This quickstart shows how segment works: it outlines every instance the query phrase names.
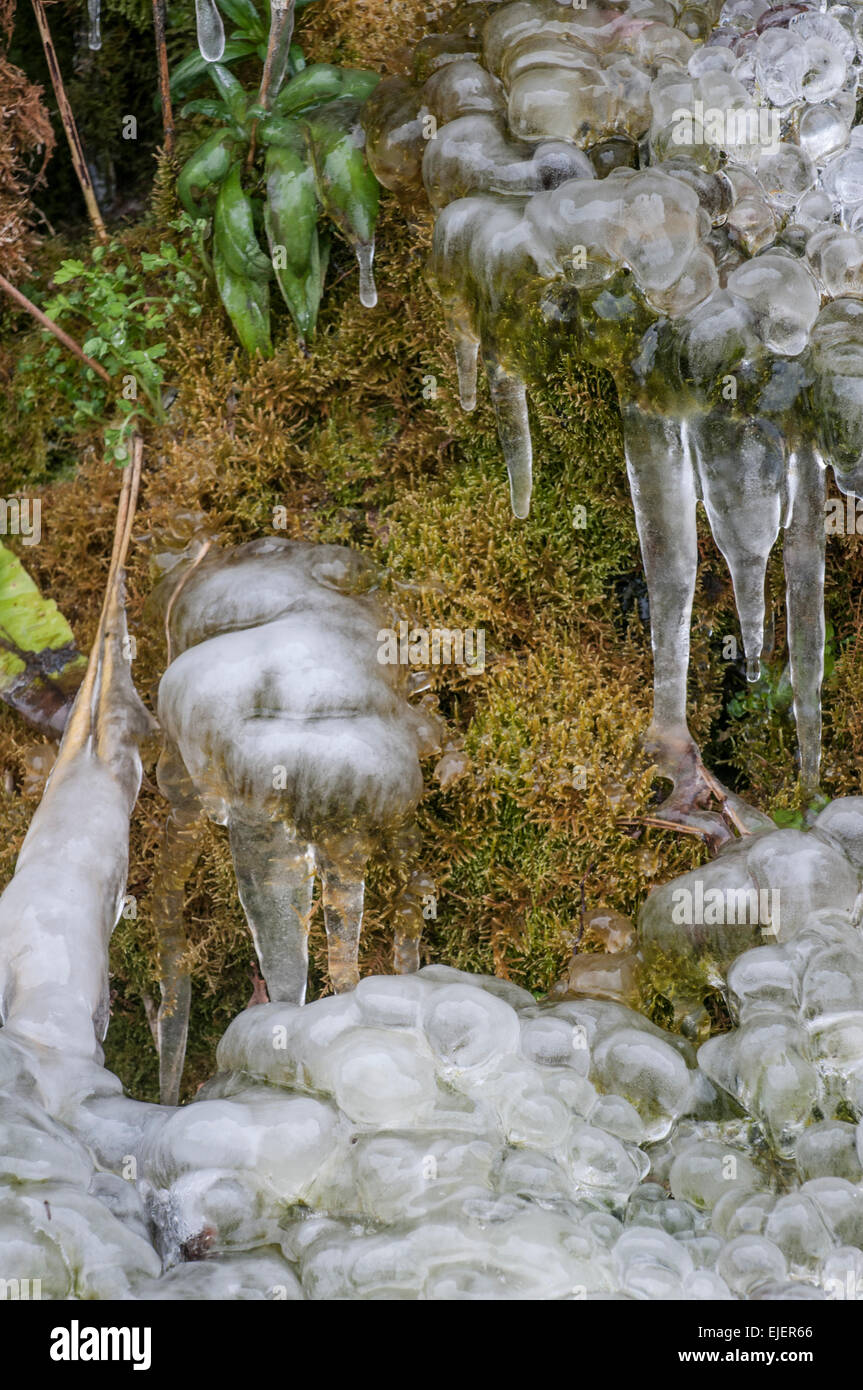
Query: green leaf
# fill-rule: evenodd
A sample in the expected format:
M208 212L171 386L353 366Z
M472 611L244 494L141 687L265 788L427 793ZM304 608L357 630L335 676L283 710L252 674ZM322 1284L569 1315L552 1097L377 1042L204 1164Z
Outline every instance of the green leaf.
M181 115L185 118L195 115L202 115L214 120L227 121L231 120L231 112L225 103L217 99L211 98L203 98L188 102L182 107Z
M172 97L178 101L200 84L207 76L211 65L196 51L179 63L170 80L170 89ZM223 66L256 52L256 43L244 40L238 41L230 40L226 43L221 62ZM159 102L158 95L154 101L154 107L158 110Z
M267 31L267 25L251 0L219 0L219 7L230 20L242 30L249 33L256 39L266 37Z
M78 260L64 260L54 275L53 279L53 283L59 285L67 283L71 280L81 275L85 272L85 267L82 261Z
M86 660L77 650L71 629L53 601L44 598L16 555L0 542L0 697L43 732L60 732L86 666ZM35 512L25 519L27 528L36 536ZM31 538L22 534L25 545ZM19 511L19 526L23 519Z
M223 63L209 63L208 68L208 75L216 87L222 100L226 103L234 120L241 124L245 116L246 106L246 95L242 85Z

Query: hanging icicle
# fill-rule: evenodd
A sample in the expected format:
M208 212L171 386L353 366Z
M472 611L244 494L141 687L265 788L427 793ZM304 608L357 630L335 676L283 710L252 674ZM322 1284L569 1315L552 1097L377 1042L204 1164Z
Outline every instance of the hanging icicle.
M100 19L100 8L101 0L88 0L88 15L89 19L88 42L89 48L94 51L100 50L102 45Z
M195 0L198 46L202 57L209 62L217 62L221 60L225 47L225 35L222 17L214 0Z

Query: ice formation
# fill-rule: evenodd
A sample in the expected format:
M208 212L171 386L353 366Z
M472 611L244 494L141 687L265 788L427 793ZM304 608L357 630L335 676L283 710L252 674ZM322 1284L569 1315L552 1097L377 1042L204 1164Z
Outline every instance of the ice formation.
M111 1077L64 1046L18 1042L14 1018L0 1033L0 1247L0 1279L41 1281L41 1297L171 1299L850 1299L863 1298L863 1029L858 1005L863 961L858 913L806 908L789 943L753 947L736 957L727 979L737 1027L698 1049L620 1004L584 997L544 1004L509 982L432 965L411 976L366 977L354 991L300 1006L276 1003L249 1008L232 1023L218 1049L218 1073L186 1108L134 1106ZM835 824L823 834L857 853L863 841L863 803L834 802ZM88 940L90 903L69 918L69 944Z
M88 0L88 47L94 51L98 51L102 47L101 30L101 0Z
M617 7L528 0L504 3L462 3L449 15L450 31L427 35L415 49L414 78L383 81L365 107L368 159L381 182L405 195L424 186L435 215L431 269L454 343L462 405L474 409L478 357L484 363L517 517L529 511L532 462L527 391L566 346L614 374L623 418L626 461L650 596L655 678L651 743L677 790L666 811L692 810L707 788L685 717L689 627L696 572L696 504L700 500L733 579L749 679L758 679L763 641L765 562L783 528L790 666L804 789L817 788L820 751L826 463L847 494L863 489L863 128L853 128L863 51L862 6L732 0L695 7L672 0L635 0Z
M60 754L0 907L0 1275L8 1295L102 1299L861 1299L863 1285L863 797L833 801L807 830L777 830L750 813L744 836L710 862L650 894L639 915L639 949L703 968L726 999L733 1026L696 1046L611 998L639 959L627 925L608 918L608 955L542 1002L509 982L432 966L413 974L365 978L351 990L300 1007L311 860L322 870L337 984L353 984L366 835L403 828L421 789L417 761L432 722L377 660L380 617L371 572L352 551L272 540L198 556L170 577L167 622L173 657L159 695L167 742L159 776L174 805L158 911L173 928L195 821L202 811L229 825L241 891L265 970L294 997L245 1010L221 1040L217 1074L184 1109L134 1102L101 1063L108 1012L107 945L125 893L129 818L142 773L135 742L148 725L124 659L121 578L137 475L127 477L103 621ZM684 751L686 639L695 559L691 516L700 497L733 576L752 673L760 655L765 555L784 526L792 670L805 780L817 777L825 460L849 494L859 489L863 334L863 148L852 129L859 62L857 8L730 0L722 12L635 0L624 12L532 3L464 5L454 34L429 36L417 49L417 84L384 82L368 110L369 141L380 178L404 191L424 181L437 214L434 267L456 343L463 402L472 407L481 348L519 512L529 503L530 449L525 384L572 333L589 359L613 367L621 396L630 474L650 587L656 658L657 734ZM180 936L172 976L181 992Z
M225 35L222 17L215 0L195 0L197 41L200 54L208 62L219 62L223 55L225 46Z
M768 946L743 933L713 949L715 963L733 958L724 983L736 1026L698 1049L617 1002L583 996L541 1001L508 981L432 966L411 975L366 977L354 990L305 1005L274 1003L250 1007L233 1022L219 1046L217 1074L186 1108L138 1104L102 1066L108 943L125 889L129 817L141 774L135 741L147 724L121 653L125 627L116 584L57 763L0 906L0 1269L7 1296L65 1299L794 1299L863 1297L863 942L860 935L863 798L834 801L812 831L756 833L700 870L704 900L714 888L774 893ZM662 931L675 892L692 890L689 875L651 896L641 915L641 942ZM205 633L204 580L193 604L192 573L171 614L172 631ZM214 561L208 614L222 628L235 587L220 583L232 565ZM269 611L286 609L285 573L266 566L256 586ZM630 933L611 920L606 935L610 950L631 947ZM710 946L694 931L677 931L678 948L699 953ZM301 598L309 578L288 565ZM239 552L232 573L255 557Z
M373 592L375 569L360 553L345 548L270 538L223 551L211 547L199 564L190 559L169 576L167 629L172 659L159 687L158 716L165 740L157 778L171 805L155 908L156 926L162 936L163 1000L158 1022L164 1100L177 1100L190 1006L182 907L184 885L197 853L195 827L202 813L227 827L240 895L271 1000L303 1003L306 985L307 943L315 875L320 877L331 981L338 992L357 983L365 865L374 845L386 839L395 854L407 857L417 839L412 817L424 788L419 759L436 748L440 725L428 706L409 704L407 669L379 660L384 650L377 634L388 629L384 611ZM395 963L400 972L417 969L422 925L420 874L406 885L396 916Z

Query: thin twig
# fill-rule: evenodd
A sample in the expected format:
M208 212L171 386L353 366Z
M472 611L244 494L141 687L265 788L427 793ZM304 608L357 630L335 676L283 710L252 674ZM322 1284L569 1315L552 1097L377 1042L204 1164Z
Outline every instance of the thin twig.
M20 291L0 274L0 289L31 315L41 326L52 334L57 340L77 357L81 362L92 370L107 384L111 385L111 377L102 365L87 355L79 345L63 330L55 322L49 318Z
M733 827L737 829L742 837L752 833L738 815L729 800L727 791L723 786L709 771L702 763L700 770L715 799L720 803L723 816L727 817Z
M143 440L137 433L133 438L131 461L124 471L117 509L112 550L102 609L86 672L66 728L60 756L67 767L72 756L84 746L93 734L96 702L102 674L104 640L111 620L122 601L121 582L130 540L142 470Z
M32 0L34 10L61 118L66 133L74 168L80 184L90 218L97 235L104 245L108 243L108 236L98 205L72 110L66 94L44 7L43 0Z
M692 835L703 839L705 835L704 831L691 825L658 817L644 816L627 818L617 822L621 826L643 826L662 829Z
M166 11L165 0L153 0L154 26L159 76L159 82L164 138L163 150L166 156L172 157L174 149L174 127L172 101L170 91L170 80L166 42Z

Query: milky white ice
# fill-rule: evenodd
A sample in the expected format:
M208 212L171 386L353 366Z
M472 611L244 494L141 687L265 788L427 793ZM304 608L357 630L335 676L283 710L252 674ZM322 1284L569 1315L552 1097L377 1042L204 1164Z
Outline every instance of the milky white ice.
M655 677L651 747L676 788L662 814L723 834L695 810L707 790L685 715L689 628L696 572L696 503L701 500L733 581L748 677L758 679L764 638L764 579L768 556L783 527L790 665L804 785L811 794L818 785L823 644L825 464L846 493L863 490L863 129L854 127L863 51L862 5L767 4L765 0L732 0L692 8L671 0L574 6L554 0L520 0L505 4L462 6L414 51L414 77L383 80L365 107L368 160L383 184L404 194L424 189L435 215L431 268L453 340L462 405L474 409L478 357L483 361L507 467L514 513L528 515L533 471L527 388L558 367L562 351L574 351L615 376L623 417L626 460L650 598Z
M438 723L424 705L409 704L407 668L380 662L378 634L388 621L374 589L380 578L369 560L347 547L315 545L273 537L223 551L212 546L200 562L179 563L165 581L171 661L159 687L158 716L165 740L157 778L172 807L163 851L154 914L162 946L163 1001L159 1016L162 1099L177 1101L189 1010L188 966L182 920L183 887L197 852L195 826L203 812L227 827L238 885L270 999L302 1004L306 988L309 929L315 874L321 878L330 978L338 992L357 982L365 866L373 847L385 840L395 854L407 854L416 837L412 818L424 787L419 758L437 748ZM407 884L397 916L394 963L401 972L418 968L422 923L421 895Z
M311 1003L254 1005L234 1020L218 1049L218 1073L184 1109L135 1103L101 1064L108 940L124 891L129 814L141 770L134 744L144 718L120 652L124 626L117 610L96 651L46 794L0 906L0 1275L5 1297L154 1299L604 1299L859 1298L863 1289L863 1130L853 1120L863 1105L863 959L859 915L863 804L855 798L830 806L817 829L790 848L785 831L753 837L702 871L738 862L737 888L754 872L769 887L787 890L789 849L796 859L797 906L773 945L746 950L731 964L727 992L739 1026L699 1050L619 1004L585 998L543 1004L510 982L431 965L413 976L367 977L353 991ZM702 949L691 935L680 950Z

